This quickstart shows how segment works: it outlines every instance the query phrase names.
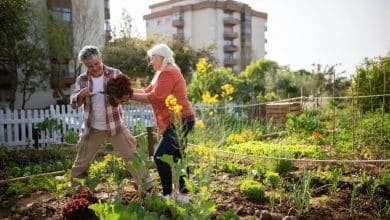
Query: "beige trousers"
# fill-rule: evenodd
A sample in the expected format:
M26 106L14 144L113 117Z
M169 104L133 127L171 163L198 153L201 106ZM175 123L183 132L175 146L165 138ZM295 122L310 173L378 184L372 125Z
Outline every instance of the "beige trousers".
M77 155L75 161L71 170L71 179L75 178L79 178L84 172L88 170L97 153L99 147L104 141L108 139L112 144L116 153L121 157L122 157L126 164L130 161L132 154L135 152L137 143L136 139L132 136L130 132L127 128L123 128L121 132L114 136L110 137L108 136L106 131L99 130L91 128L89 136L86 140L79 140L77 147ZM137 173L133 169L129 167L129 171L137 185L139 185L141 180ZM149 173L146 178L150 181Z

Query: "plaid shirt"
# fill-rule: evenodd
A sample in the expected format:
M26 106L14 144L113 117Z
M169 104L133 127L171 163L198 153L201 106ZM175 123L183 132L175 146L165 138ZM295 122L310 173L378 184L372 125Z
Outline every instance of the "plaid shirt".
M83 103L78 103L77 100L80 90L84 88L89 87L90 92L94 91L93 90L93 84L92 77L88 72L88 71L77 77L74 90L70 98L71 103L71 107L75 109L80 107L80 106L84 105L84 109L83 122L80 135L82 139L86 139L90 133L91 125L91 121L90 114L93 108L91 100L91 96L86 98ZM113 136L117 134L125 127L123 119L123 111L121 105L118 105L118 107L114 107L109 104L107 97L105 97L106 122L107 126L107 132L109 136ZM106 66L103 67L104 81L104 88L106 88L107 82L109 78L116 74L120 73L120 71L116 69Z

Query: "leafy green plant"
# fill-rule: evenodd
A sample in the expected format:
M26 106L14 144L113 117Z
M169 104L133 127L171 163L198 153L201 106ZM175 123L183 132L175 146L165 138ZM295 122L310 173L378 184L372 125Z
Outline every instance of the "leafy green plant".
M150 160L148 160L148 156L145 148L139 147L138 147L134 153L133 152L132 158L128 165L129 166L131 167L140 179L140 183L137 183L138 185L137 189L138 195L140 199L144 198L147 191L151 183L149 179L148 180L149 172L149 168L153 166L153 162Z
M260 200L264 198L265 191L264 187L261 183L251 180L243 180L240 187L240 192L244 194L244 196L248 198L250 200Z
M116 200L112 202L101 202L89 205L89 209L93 210L98 218L102 220L121 219L159 219L158 213L152 212L148 212L143 209L138 202L132 202L125 206L120 201Z
M64 139L66 143L72 144L76 144L78 140L79 136L79 134L78 133L73 131L74 130L68 130L68 132L67 130L63 136Z
M30 191L30 190L27 186L26 188L26 184L19 182L13 182L15 183L11 183L7 189L6 192L7 195L20 195L31 192Z
M265 174L265 178L264 182L271 187L272 190L270 198L270 204L272 208L272 210L275 206L276 195L275 194L275 189L279 182L280 182L280 178L279 174L274 172L269 172L269 171Z
M294 199L294 204L298 211L301 212L305 206L308 210L310 206L311 194L311 176L310 171L304 170L302 179L297 183L293 184L292 193L293 201Z
M239 218L239 217L236 213L234 209L230 209L226 211L222 211L218 213L218 219L223 220L238 220Z
M379 220L383 220L390 219L390 203L387 199L384 204L375 204L374 207L374 211Z
M359 184L356 184L353 188L351 195L350 204L350 213L352 214L354 211L355 206L357 199L358 201L358 196L360 193L363 187L362 183L357 183Z
M331 184L329 190L331 195L332 195L336 192L342 173L342 172L341 168L339 168L335 167L331 172Z
M9 172L10 177L20 177L22 174L22 170L17 166L15 166L11 168L10 173Z
M292 170L293 164L292 160L287 160L289 159L287 158L292 158L291 154L288 150L284 149L275 149L277 150L273 151L272 156L279 158L286 158L288 159L270 159L268 163L267 164L268 169L278 173L284 173L288 172Z

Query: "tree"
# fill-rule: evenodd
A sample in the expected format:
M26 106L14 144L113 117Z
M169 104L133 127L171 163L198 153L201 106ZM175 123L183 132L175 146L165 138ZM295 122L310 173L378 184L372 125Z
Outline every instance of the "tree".
M2 50L0 50L0 66L3 71L11 76L11 96L9 99L9 108L14 109L16 93L19 90L22 94L22 108L24 108L26 103L34 92L45 88L45 83L42 83L47 80L47 67L44 44L41 40L41 33L39 29L40 25L39 20L36 19L37 15L35 7L27 0L5 0L0 2L0 9L3 13L0 13L1 28L0 33L0 43Z
M266 77L265 77L268 73L271 77L275 76L275 75L279 67L276 62L264 59L262 59L253 62L246 67L244 71L240 73L238 77L241 81L237 90L237 93L241 93L243 101L247 102L255 99L256 96L260 94L265 95Z
M138 78L142 81L143 87L153 75L153 69L150 67L148 67L148 61L146 53L149 47L151 47L152 43L151 41L145 41L141 39L133 38L120 38L108 43L107 45L102 51L104 63L108 65L120 69L124 73L128 75L133 78Z
M356 74L353 78L353 83L354 91L356 91L358 96L364 96L384 94L389 93L390 77L390 54L382 57L369 58L365 58L362 62L356 69ZM362 106L363 111L374 110L382 107L383 101L383 97L374 97L370 98L364 98L358 99L358 103ZM384 106L386 112L390 111L390 98L385 97L385 102Z

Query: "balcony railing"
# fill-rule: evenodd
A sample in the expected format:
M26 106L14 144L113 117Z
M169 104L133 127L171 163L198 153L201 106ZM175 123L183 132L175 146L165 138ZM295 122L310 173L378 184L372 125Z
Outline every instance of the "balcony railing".
M238 37L238 33L237 32L229 31L225 31L224 34L224 38L227 39L234 39Z
M177 27L184 27L184 20L182 19L176 19L178 20L173 20L172 22L172 26Z
M238 19L231 17L224 17L224 25L233 25L231 26L238 24L240 21Z
M238 51L238 47L235 45L225 45L224 48L224 52L234 52Z

